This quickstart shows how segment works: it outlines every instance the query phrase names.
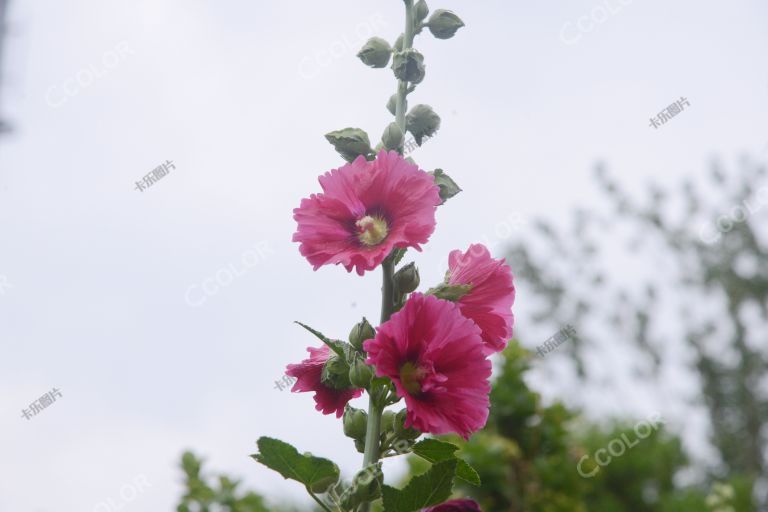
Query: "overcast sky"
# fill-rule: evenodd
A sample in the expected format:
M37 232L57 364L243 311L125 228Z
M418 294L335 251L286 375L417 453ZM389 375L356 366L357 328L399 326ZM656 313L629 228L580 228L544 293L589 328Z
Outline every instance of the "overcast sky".
M181 0L11 0L2 98L4 110L15 131L0 141L0 506L2 512L105 512L104 502L121 503L121 489L143 476L149 484L124 507L125 512L172 510L181 491L178 458L187 447L209 458L212 469L230 472L270 496L303 500L301 487L281 479L248 458L259 435L275 436L337 461L348 476L362 463L336 419L315 412L310 394L295 395L274 388L287 363L299 361L316 341L291 322L299 319L335 337L343 337L360 317L378 318L380 274L360 278L335 267L313 272L292 242L292 210L303 197L320 190L315 177L341 163L322 135L338 127L359 126L377 139L391 118L384 105L396 86L390 70L368 70L354 56L367 37L376 34L393 41L402 30L402 3L394 0L265 2ZM454 9L468 24L453 40L439 41L424 33L415 44L425 54L427 74L411 101L431 104L443 119L440 133L412 155L427 171L441 166L465 191L438 211L438 229L424 253L414 256L426 285L441 278L449 250L484 240L497 255L526 232L527 221L538 216L564 220L573 205L588 205L598 196L589 174L596 159L604 160L631 190L653 179L672 184L682 176L702 172L714 154L730 165L743 153L759 154L768 141L768 69L766 63L768 4L758 1L585 0L526 2L441 0L430 7ZM55 386L63 396L28 421L21 411ZM682 97L688 104L683 112L654 130L649 119ZM142 192L135 183L169 160L171 173ZM518 307L525 308L524 290L518 291ZM519 314L518 334L529 329Z

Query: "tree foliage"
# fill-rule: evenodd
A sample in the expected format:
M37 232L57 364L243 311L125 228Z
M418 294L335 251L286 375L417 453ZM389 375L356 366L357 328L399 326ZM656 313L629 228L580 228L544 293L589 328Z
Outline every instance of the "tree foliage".
M524 379L531 363L531 355L516 343L511 343L503 356L501 372L494 384L489 423L483 431L467 442L448 436L449 441L460 446L461 454L477 471L483 483L480 487L457 481L458 494L476 499L484 511L537 512L707 512L708 485L681 487L675 484L676 475L687 467L688 461L679 438L660 427L620 456L615 457L592 476L594 464L585 463L580 474L578 466L585 454L593 458L596 451L606 447L614 440L636 437L635 423L628 420L612 422L606 427L588 424L575 412L558 402L548 405L543 404L541 396L529 388ZM736 507L730 512L751 512L749 482L736 479L722 484L734 494L728 501ZM413 473L422 471L424 464L416 457L409 460Z
M705 469L711 479L737 478L747 484L755 479L764 496L757 496L759 502L768 507L766 454L768 450L768 251L765 228L768 198L764 166L744 159L738 172L726 173L719 164L713 164L709 179L698 183L688 180L675 189L650 185L642 199L622 188L601 166L596 170L597 181L606 198L607 209L576 210L571 225L562 231L543 221L537 222L538 238L513 247L509 254L518 276L541 306L532 319L548 325L574 324L579 335L557 352L567 356L585 382L595 382L586 361L610 344L622 343L626 349L635 351L634 366L623 371L635 375L637 384L656 385L662 372L685 372L700 384L700 395L688 397L692 403L705 409L711 424L711 442L721 460ZM619 264L636 283L621 282L624 276L608 275L603 269ZM625 250L616 246L621 238L627 241Z

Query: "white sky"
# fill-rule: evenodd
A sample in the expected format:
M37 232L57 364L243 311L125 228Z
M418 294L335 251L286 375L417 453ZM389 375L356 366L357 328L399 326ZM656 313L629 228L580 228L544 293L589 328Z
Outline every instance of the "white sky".
M363 315L378 317L379 273L361 278L332 267L314 273L290 240L295 227L290 213L302 197L318 190L316 176L341 162L322 134L345 126L360 126L377 139L391 117L383 106L395 87L391 71L366 69L354 56L369 30L392 41L401 31L402 9L398 1L251 2L221 1L11 0L3 102L15 133L0 141L0 274L13 286L0 292L0 512L104 511L99 502L120 502L120 488L142 474L152 486L125 506L125 512L171 510L180 493L178 458L189 447L209 458L212 468L243 477L247 485L269 495L303 500L301 486L281 480L249 459L256 437L270 434L337 461L348 476L362 461L336 419L314 412L310 394L293 395L273 389L286 364L300 360L314 340L292 323L298 319L339 338ZM670 184L684 174L701 173L712 155L731 163L744 152L758 153L768 141L767 3L756 0L721 2L638 0L524 2L441 0L430 7L454 9L468 24L453 40L439 41L424 33L415 44L425 55L428 75L411 100L431 104L444 120L440 134L412 155L425 169L444 168L466 191L439 210L437 231L426 251L416 257L425 285L441 277L448 251L485 239L497 253L526 230L499 229L512 216L564 219L572 206L597 200L590 168L603 158L631 190L654 178ZM184 300L188 290L232 263L243 274L195 308ZM691 106L657 131L649 127L649 118L683 95ZM55 386L64 397L30 421L21 418L21 410ZM134 182L168 159L177 169L145 192L134 190ZM241 259L257 244L265 256L246 270ZM579 33L574 23L595 10L590 32Z

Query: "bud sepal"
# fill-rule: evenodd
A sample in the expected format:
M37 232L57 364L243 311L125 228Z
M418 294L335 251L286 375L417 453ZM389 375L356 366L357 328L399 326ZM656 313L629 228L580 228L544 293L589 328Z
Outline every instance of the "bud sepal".
M413 107L406 116L406 123L407 129L413 136L419 146L421 146L424 137L432 137L440 127L441 122L440 118L429 105L420 104Z
M459 17L451 11L443 9L437 9L429 19L427 26L434 37L441 39L449 39L453 37L458 30L465 25Z
M423 61L424 59L422 54L413 48L410 48L404 51L399 51L395 53L392 64L392 68L396 77L400 80L417 84L421 82L425 75L425 67Z
M358 128L347 128L330 132L324 136L334 147L339 154L348 162L352 162L360 155L365 156L367 159L374 156L367 133L363 130Z
M373 68L383 68L387 66L389 62L392 53L392 49L387 41L379 37L371 37L356 55L366 65Z

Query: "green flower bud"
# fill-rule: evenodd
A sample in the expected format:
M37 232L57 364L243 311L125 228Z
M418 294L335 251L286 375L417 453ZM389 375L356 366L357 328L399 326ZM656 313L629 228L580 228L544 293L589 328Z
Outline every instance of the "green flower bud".
M440 118L429 105L420 104L413 107L406 116L406 123L407 129L413 136L419 146L421 146L423 137L432 137L440 127Z
M365 411L351 407L347 405L344 412L343 421L343 430L345 435L353 439L362 441L364 442L366 434L367 422L368 415Z
M320 494L325 492L332 486L337 483L339 479L338 469L336 475L330 475L322 479L315 481L310 487L312 492Z
M331 353L329 358L324 365L321 374L321 382L332 389L346 389L351 387L349 376L349 366L346 361L335 353Z
M355 440L354 442L356 450L360 453L365 453L365 443L364 439L360 440Z
M374 338L376 333L374 329L365 317L362 321L355 325L350 332L349 339L350 344L356 349L362 351L363 349L363 342L370 339Z
M421 432L411 427L407 428L404 426L406 421L407 413L406 409L403 409L397 413L394 420L394 430L399 439L413 440L417 438L421 435Z
M418 288L420 281L419 273L413 261L400 269L394 274L394 281L396 285L398 293L405 294L413 292Z
M404 139L404 135L401 129L397 123L393 122L388 125L383 134L382 138L382 142L385 148L391 150L397 150L403 143Z
M393 46L393 51L401 51L403 50L404 42L404 35L405 34L401 33L396 40Z
M381 422L381 432L383 433L392 432L394 429L394 422L396 414L392 410L387 410L383 412Z
M444 9L438 9L433 13L428 22L427 25L431 33L438 39L448 39L454 36L458 29L464 26L464 24L460 18L452 12Z
M402 455L408 453L412 450L413 445L415 444L415 440L409 439L396 438L391 444L391 447L397 454Z
M350 487L342 494L341 501L344 508L348 510L357 508L360 504L372 501L378 499L381 495L381 490L383 483L383 474L381 468L381 461L362 469L354 478Z
M437 169L429 174L434 175L435 182L439 188L439 193L442 203L458 194L461 190L454 180L444 173L443 169Z
M414 8L414 22L419 25L427 16L429 12L428 6L425 0L419 0L416 4Z
M382 68L388 65L392 49L387 41L379 37L372 37L364 45L357 55L363 63L373 68Z
M367 133L361 129L357 128L345 128L345 129L333 131L325 135L326 139L333 145L336 150L346 161L351 162L360 155L367 156L373 153Z
M421 82L425 75L425 67L423 63L423 56L417 50L410 48L408 50L396 53L393 59L392 68L396 77L401 80L417 84Z
M371 380L373 377L373 369L369 366L360 358L355 358L355 360L352 364L349 374L349 379L353 387L358 388L367 388L370 384Z
M386 105L387 110L393 115L396 115L397 94L393 94L389 99Z

